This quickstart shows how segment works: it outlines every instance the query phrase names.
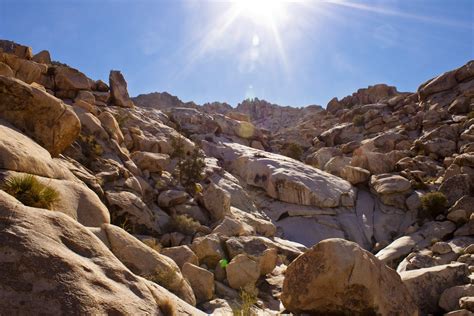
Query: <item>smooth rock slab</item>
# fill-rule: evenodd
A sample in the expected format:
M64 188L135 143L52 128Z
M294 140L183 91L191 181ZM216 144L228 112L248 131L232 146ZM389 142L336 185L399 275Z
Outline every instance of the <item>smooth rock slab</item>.
M231 142L224 142L214 143L203 141L202 145L207 155L215 157L224 161L228 170L232 173L237 175L250 185L263 188L270 197L285 202L303 205L310 205L322 207L354 206L356 196L354 187L347 181L296 160L283 156L259 150Z

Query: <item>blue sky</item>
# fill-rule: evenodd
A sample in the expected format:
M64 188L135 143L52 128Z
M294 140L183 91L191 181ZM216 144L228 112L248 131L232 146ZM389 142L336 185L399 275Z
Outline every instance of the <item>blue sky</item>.
M267 0L255 0L242 5L233 1L187 0L82 1L62 0L0 0L0 37L31 46L37 52L47 48L54 59L78 68L92 78L107 80L110 69L119 69L124 73L131 95L156 91L167 91L186 101L204 102L225 101L234 106L246 97L256 97L283 105L300 106L315 104L325 105L334 96L341 98L361 88L378 83L385 83L397 86L400 91L415 91L419 84L436 75L462 65L474 57L474 0L336 0L318 1L314 0L280 1L276 5Z

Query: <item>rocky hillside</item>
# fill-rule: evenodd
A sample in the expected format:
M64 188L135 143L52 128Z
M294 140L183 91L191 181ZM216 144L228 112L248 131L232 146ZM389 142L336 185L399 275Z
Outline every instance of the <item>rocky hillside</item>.
M474 308L474 61L423 83L415 93L402 93L384 84L361 89L342 100L332 99L325 109L315 105L303 108L281 107L259 99L244 101L235 108L225 103L194 104L162 92L130 98L124 76L118 71L110 71L109 83L91 79L78 70L52 60L47 50L33 54L32 48L7 41L0 41L0 310L5 314L232 315L278 315L284 313L326 315L472 315Z

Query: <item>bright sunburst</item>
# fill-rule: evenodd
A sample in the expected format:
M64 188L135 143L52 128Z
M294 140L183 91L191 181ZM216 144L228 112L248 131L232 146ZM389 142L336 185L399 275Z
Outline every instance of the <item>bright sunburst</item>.
M271 26L272 23L277 23L281 19L285 17L286 6L288 2L283 0L234 0L234 9L238 15L242 15L252 19L257 22L262 22L268 26Z

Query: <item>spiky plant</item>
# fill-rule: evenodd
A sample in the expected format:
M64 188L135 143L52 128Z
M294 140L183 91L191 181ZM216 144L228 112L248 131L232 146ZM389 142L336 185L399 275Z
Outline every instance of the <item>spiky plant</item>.
M33 175L24 175L22 176L11 176L6 179L3 188L4 191L13 196L24 204L28 206L52 210L55 203L59 202L59 193L54 189L42 183Z

